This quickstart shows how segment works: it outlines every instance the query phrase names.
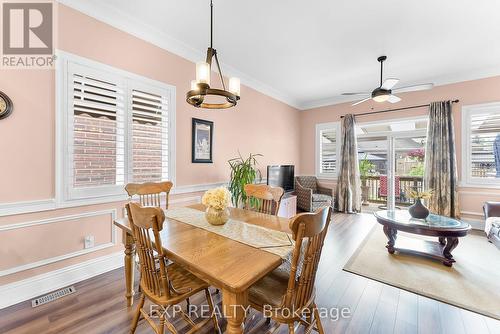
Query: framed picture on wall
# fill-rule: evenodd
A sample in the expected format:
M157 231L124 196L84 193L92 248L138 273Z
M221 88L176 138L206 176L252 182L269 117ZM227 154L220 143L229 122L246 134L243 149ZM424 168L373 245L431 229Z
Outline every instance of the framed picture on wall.
M213 141L213 122L205 120L193 118L192 121L192 163L212 163Z

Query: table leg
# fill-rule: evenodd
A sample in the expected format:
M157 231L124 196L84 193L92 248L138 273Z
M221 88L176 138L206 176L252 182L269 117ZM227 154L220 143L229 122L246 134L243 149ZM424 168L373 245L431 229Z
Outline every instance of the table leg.
M134 290L134 274L135 268L134 269L135 248L135 244L132 235L128 234L129 233L124 232L125 248L124 264L125 270L126 292L125 296L127 301L127 306L130 307L133 305L133 297L135 293Z
M247 307L248 303L248 295L247 291L239 293L232 292L227 290L222 290L222 295L223 309L227 322L226 334L242 334L244 330L244 325L245 311Z
M447 237L446 240L446 245L444 249L443 250L443 255L446 259L446 260L442 262L447 266L451 267L452 265L455 261L451 253L456 247L458 245L459 241L457 237Z
M386 225L384 225L383 228L383 230L388 239L388 242L386 247L389 253L392 254L396 251L395 250L394 247L397 236L397 230Z

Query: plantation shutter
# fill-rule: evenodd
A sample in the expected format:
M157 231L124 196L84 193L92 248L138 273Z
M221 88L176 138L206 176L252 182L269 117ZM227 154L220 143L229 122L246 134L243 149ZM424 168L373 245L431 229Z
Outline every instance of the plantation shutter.
M58 107L57 122L58 127L56 141L58 147L56 196L58 201L72 203L93 203L126 199L127 195L123 187L128 183L156 182L165 180L174 181L175 172L170 145L174 146L175 125L175 87L102 64L74 56L64 54L58 59L57 88Z
M168 170L169 159L168 158L168 135L169 123L168 114L169 102L167 92L152 86L135 83L130 83L134 88L129 89L131 102L131 154L132 158L131 162L130 171L133 182L155 182L169 179Z
M65 150L68 154L64 172L66 195L68 199L92 197L117 194L122 189L125 182L125 88L124 81L119 77L104 71L100 71L78 64L70 64L67 76L67 137Z
M470 114L470 137L468 138L470 150L469 163L470 176L474 178L497 178L497 169L495 158L495 154L500 155L500 110L490 110L472 114ZM500 170L500 165L498 168Z
M336 175L337 157L337 132L335 128L320 130L320 173L322 174L334 176Z

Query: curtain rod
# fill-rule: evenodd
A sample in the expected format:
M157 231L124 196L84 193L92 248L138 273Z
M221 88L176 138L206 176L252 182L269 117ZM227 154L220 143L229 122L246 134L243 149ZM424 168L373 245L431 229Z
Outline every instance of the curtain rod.
M431 105L429 104L422 104L424 105L419 105L394 109L390 109L378 111L361 113L357 114L354 114L355 117L359 116L370 115L381 113L397 111L405 110L410 109L425 107L429 107ZM450 102L454 103L458 103L460 101L457 99ZM343 115L339 118L344 118L344 115Z

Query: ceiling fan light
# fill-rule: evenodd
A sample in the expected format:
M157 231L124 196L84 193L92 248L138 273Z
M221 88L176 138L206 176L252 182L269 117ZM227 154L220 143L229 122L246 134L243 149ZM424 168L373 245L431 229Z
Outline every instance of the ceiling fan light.
M376 102L384 102L388 100L390 95L386 94L382 94L384 95L378 95L373 97L373 100Z
M229 80L229 91L237 96L240 96L240 79L236 77L231 77Z
M196 82L198 83L202 83L210 85L210 66L207 62L201 61L196 63Z

